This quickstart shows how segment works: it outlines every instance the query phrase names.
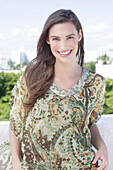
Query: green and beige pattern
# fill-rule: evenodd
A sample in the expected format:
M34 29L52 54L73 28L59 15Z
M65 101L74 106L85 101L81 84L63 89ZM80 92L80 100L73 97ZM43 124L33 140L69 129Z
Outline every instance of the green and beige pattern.
M12 107L10 115L10 125L12 130L17 137L21 144L22 153L21 164L23 170L27 169L28 170L68 170L91 169L91 163L95 155L94 151L92 150L90 129L89 128L97 122L100 117L102 113L102 109L104 102L105 82L102 76L99 75L90 71L86 68L83 68L82 75L78 83L71 88L65 90L56 86L53 82L50 87L50 88L46 93L43 98L37 100L32 110L28 114L23 107L22 103L27 98L28 92L23 75L19 80L12 91L11 99L10 104L11 102ZM7 170L12 169L11 160L10 145L5 144L0 147L0 168Z

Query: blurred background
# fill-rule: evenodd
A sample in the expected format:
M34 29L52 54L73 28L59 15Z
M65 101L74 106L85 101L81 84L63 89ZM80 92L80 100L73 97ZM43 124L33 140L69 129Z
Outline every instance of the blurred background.
M112 142L113 140L113 1L109 0L105 1L101 0L89 1L91 0L40 0L21 0L17 1L13 0L0 0L0 137L0 144L4 141L9 140L8 134L10 106L9 104L10 96L12 89L17 81L29 62L36 56L36 50L38 39L43 28L43 26L48 16L53 12L59 9L69 9L73 10L76 14L81 22L83 29L85 41L85 59L84 66L100 74L105 77L106 83L105 102L104 106L102 119L99 121L98 126L100 130L105 142L106 142L109 154L109 165L108 170L112 170L113 168L112 162L113 148Z
M44 1L46 0L21 0L17 1L13 0L0 0L0 121L9 120L9 109L10 111L9 100L11 91L17 80L24 70L26 66L36 55L36 48L38 40L44 24L48 16L53 12L59 9L70 9L74 11L80 20L83 28L85 41L85 62L84 66L88 67L90 70L95 71L100 74L104 76L106 80L106 99L103 114L113 114L113 24L112 20L113 16L113 9L112 11L113 4L113 0L102 1L94 0L96 1L84 0L72 0L68 1L64 0L55 0L57 1L50 0Z

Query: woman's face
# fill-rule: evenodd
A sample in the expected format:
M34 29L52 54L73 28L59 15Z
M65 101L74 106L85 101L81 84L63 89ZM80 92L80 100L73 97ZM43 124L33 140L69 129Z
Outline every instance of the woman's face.
M56 24L51 27L49 31L49 36L47 40L47 42L50 46L52 53L55 57L56 58L56 62L59 61L65 63L73 62L77 61L75 60L78 48L78 42L81 40L82 36L81 30L79 31L79 35L74 24L70 23L67 22L67 23Z

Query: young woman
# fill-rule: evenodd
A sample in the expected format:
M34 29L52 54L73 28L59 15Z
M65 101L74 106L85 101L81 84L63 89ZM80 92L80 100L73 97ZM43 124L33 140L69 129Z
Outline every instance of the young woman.
M71 170L96 169L96 165L99 159L101 160L101 164L98 170L107 170L108 163L108 159L106 146L100 135L96 124L102 113L102 107L104 103L105 82L102 76L92 72L83 66L84 56L84 39L82 27L76 15L70 10L65 10L61 9L50 15L45 24L37 46L37 55L35 59L29 63L24 73L19 80L12 91L11 100L12 107L10 115L10 137L12 161L8 161L8 157L5 149L1 146L2 157L0 161L1 167L10 168L13 166L13 170L27 169L32 170L36 169L41 170ZM96 156L92 148L92 144L97 150Z

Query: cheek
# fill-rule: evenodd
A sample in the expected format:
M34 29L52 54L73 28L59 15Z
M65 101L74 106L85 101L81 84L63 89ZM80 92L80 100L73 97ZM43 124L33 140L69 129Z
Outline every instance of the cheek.
M72 44L73 51L74 50L77 54L78 48L78 42L76 40L76 42Z
M51 49L51 51L57 51L58 49L58 44L54 44L56 43L50 45Z
M69 46L71 46L75 48L78 47L78 41L74 40L75 41L70 41L69 44Z

